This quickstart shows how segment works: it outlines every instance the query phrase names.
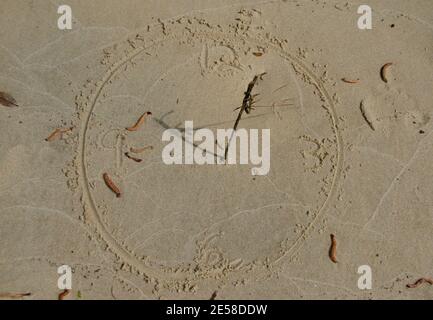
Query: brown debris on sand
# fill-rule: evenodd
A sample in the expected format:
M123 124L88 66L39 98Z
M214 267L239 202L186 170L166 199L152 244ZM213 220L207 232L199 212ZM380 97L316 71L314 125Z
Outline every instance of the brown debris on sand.
M58 138L64 133L71 131L74 128L57 128L44 140L48 142L49 142L53 141Z
M65 290L61 292L58 296L58 300L64 300L64 299L70 292L70 290L66 289Z
M141 126L144 122L147 116L149 116L153 114L150 112L145 112L137 121L133 126L125 128L127 129L125 130L132 131L137 131Z
M121 196L121 192L120 190L111 179L107 173L104 173L103 176L104 181L108 188L115 193L117 198L120 198Z
M334 234L332 234L330 235L331 241L331 245L329 251L329 256L332 262L336 263L338 262L336 256L336 252L337 244L336 239Z
M18 107L17 101L9 94L5 92L1 92L0 90L0 104L6 107Z
M431 285L433 285L433 279L427 278L421 278L412 284L407 284L406 287L409 288L416 288L421 285L425 283L427 283Z

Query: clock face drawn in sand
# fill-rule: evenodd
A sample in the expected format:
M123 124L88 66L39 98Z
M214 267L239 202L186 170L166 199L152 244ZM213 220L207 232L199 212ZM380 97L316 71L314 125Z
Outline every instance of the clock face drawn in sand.
M107 247L121 262L135 271L159 280L196 279L259 272L263 267L294 255L326 211L335 194L342 163L342 145L333 104L321 81L299 60L272 42L261 38L238 35L235 30L204 26L201 22L180 20L162 28L161 32L143 32L116 46L116 52L121 53L102 79L98 80L83 105L79 153L80 176L86 217ZM185 121L194 120L194 128L232 128L248 84L254 76L263 72L267 73L254 89L257 108L242 118L238 128L271 129L271 169L267 176L251 176L251 165L164 165L161 156L162 148L167 144L161 141L162 133L168 128L182 128ZM117 199L102 181L102 173L108 173L122 191L122 197ZM147 110L153 114L137 132L128 132L125 128L132 125ZM143 161L137 162L123 156L131 148L140 148L154 146L137 155Z

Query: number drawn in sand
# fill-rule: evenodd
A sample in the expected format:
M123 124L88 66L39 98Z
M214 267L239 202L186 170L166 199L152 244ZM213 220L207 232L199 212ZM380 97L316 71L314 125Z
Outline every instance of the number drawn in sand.
M218 46L210 48L208 44L203 44L200 57L200 61L201 71L203 75L210 73L214 73L221 77L230 76L235 72L243 70L238 60L238 57L235 51L231 48L227 46Z

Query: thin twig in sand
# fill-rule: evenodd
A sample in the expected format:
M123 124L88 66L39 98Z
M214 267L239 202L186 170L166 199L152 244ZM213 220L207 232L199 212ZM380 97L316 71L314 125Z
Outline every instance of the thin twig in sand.
M248 115L250 112L252 107L253 99L254 98L251 94L252 91L257 82L258 79L262 77L265 73L262 73L262 74L254 76L253 80L248 84L247 90L244 94L243 102L239 112L232 131L236 131L239 123L244 112L245 111ZM230 143L231 138L228 142L226 147L224 156L225 160L227 160L227 156L230 144Z

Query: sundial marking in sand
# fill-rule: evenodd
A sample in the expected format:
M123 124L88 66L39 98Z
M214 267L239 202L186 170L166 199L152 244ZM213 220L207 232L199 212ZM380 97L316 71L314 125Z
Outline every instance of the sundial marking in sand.
M86 215L109 249L132 270L160 280L215 278L251 274L296 253L318 219L322 217L334 196L342 165L342 144L333 103L319 78L299 60L271 42L236 34L232 29L211 28L198 22L179 19L160 32L138 34L134 39L146 39L137 43L130 39L116 49L123 54L121 59L112 65L83 104L79 152L80 178ZM258 109L241 121L240 128L271 128L271 170L268 176L252 178L249 166L232 166L164 165L161 158L162 132L168 128L178 127L187 120L193 120L195 128L231 128L243 93L253 75L265 72L268 76L258 86L255 92L260 94L258 103L267 107L293 98L294 107ZM302 137L316 141L327 140L329 157L320 161L319 173L312 173L305 166L301 154L306 142ZM126 148L153 144L154 150L144 155L140 165L121 157ZM123 189L123 197L117 200L105 186L101 178L103 172L109 172ZM145 111L153 111L153 120L147 121L140 132L125 132L124 128ZM266 55L256 56L251 53L258 48L266 48ZM301 73L307 81L297 82L294 70ZM308 116L309 112L324 113L313 119ZM314 130L308 129L308 121L313 121ZM303 103L298 97L301 92Z

